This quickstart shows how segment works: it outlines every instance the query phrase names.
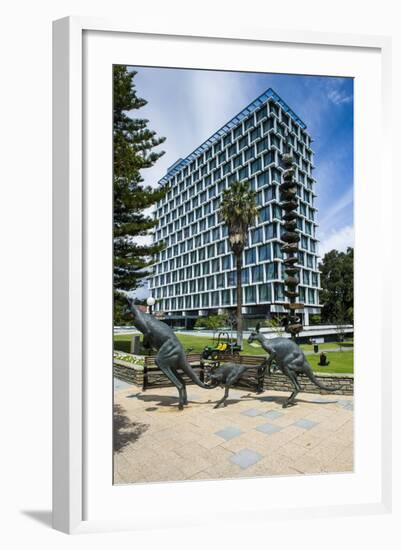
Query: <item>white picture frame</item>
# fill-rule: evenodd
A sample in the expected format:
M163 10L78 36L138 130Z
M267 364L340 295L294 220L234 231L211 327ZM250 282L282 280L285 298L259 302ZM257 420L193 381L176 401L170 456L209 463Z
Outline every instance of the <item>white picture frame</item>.
M85 36L107 37L108 42L136 37L156 42L171 37L187 44L218 44L235 45L237 52L243 46L284 45L289 48L302 48L304 52L319 48L336 49L350 55L359 51L374 52L382 70L375 107L380 115L378 122L382 138L381 154L389 140L390 116L390 39L385 37L361 36L306 32L279 31L268 29L183 29L180 24L151 29L140 24L79 17L69 17L54 22L53 47L53 131L53 281L53 524L55 528L68 533L108 530L150 528L154 524L151 515L124 517L112 516L110 500L110 518L105 507L94 517L88 517L89 494L87 477L92 475L91 488L97 475L95 466L84 458L90 446L91 413L88 407L102 407L100 418L107 418L109 404L98 402L92 392L88 401L87 356L93 343L87 321L90 314L86 300L90 280L85 276L91 240L85 235L94 231L87 224L99 223L93 215L87 217L88 198L84 183L86 177L85 156L89 154L83 135L87 105L84 88L88 77L84 70L83 60L91 56ZM380 369L376 369L379 380L372 386L380 388L377 424L372 429L378 454L375 466L380 482L373 492L381 497L372 498L367 494L360 499L338 500L315 506L285 505L269 508L270 517L302 518L324 513L332 516L371 513L385 513L391 509L391 432L385 427L391 425L391 364L389 336L381 324L382 316L392 297L385 293L378 318L373 320L373 332L380 335L376 355L380 360ZM185 484L161 484L137 488L136 498L167 498L172 486L187 499ZM224 488L230 498L230 487L238 488L237 481L223 482L198 482L192 492L198 492L200 499ZM391 197L391 176L382 154L377 167L380 183L376 191L381 199ZM195 511L173 520L168 516L159 526L188 526L195 522ZM263 505L258 502L241 518L245 521L263 521ZM382 234L389 229L383 206L379 213ZM257 480L241 480L241 489L254 491ZM363 407L364 398L375 388L367 387L356 394ZM355 255L364 270L368 262L361 245L361 253ZM388 285L387 274L382 272L378 283L382 292ZM356 217L357 229L368 221L362 214ZM390 246L383 243L382 253L388 260ZM269 490L273 490L273 484L286 483L283 479L270 480ZM130 488L123 487L120 494L129 499ZM314 482L311 478L303 478L303 489ZM363 302L363 284L355 299ZM237 521L234 502L231 521ZM223 509L220 519L229 522ZM159 49L160 65L166 63ZM360 360L374 361L363 356L361 349ZM107 500L106 492L96 498ZM100 46L94 39L92 50ZM108 224L102 230L107 238ZM362 170L357 158L356 170ZM129 63L140 64L135 58ZM115 62L125 62L121 57ZM207 490L201 489L207 483Z

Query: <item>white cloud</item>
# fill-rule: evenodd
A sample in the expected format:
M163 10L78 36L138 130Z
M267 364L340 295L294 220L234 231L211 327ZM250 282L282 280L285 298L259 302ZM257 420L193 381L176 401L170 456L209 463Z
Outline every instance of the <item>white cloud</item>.
M349 103L353 101L353 95L346 92L343 88L343 84L346 79L340 78L336 79L327 80L328 94L328 99L335 105L341 105L345 103Z
M353 186L350 186L339 198L326 209L320 213L322 218L322 225L327 227L331 225L334 220L343 210L347 208L353 204Z
M341 251L346 251L347 247L354 247L354 226L347 225L336 231L332 231L327 237L323 238L321 243L319 245L319 256L322 257L328 252L334 249Z

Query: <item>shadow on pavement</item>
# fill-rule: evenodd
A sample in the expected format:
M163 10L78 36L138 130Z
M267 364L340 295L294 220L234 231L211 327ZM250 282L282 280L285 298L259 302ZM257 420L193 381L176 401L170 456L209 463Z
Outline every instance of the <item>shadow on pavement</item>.
M115 452L119 452L130 443L137 441L144 432L149 428L149 424L133 422L124 414L125 410L119 404L115 404L113 408L113 448Z

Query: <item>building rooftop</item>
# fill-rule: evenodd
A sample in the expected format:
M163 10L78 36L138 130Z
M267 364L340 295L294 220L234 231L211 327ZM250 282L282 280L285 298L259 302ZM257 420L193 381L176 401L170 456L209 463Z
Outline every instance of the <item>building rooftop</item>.
M270 98L273 98L290 117L298 123L305 130L307 126L273 89L269 88L243 109L222 127L218 130L184 159L179 159L169 167L167 173L159 182L161 185L166 184L169 178L174 175L212 145L214 143L229 132L234 127L245 118L253 112Z

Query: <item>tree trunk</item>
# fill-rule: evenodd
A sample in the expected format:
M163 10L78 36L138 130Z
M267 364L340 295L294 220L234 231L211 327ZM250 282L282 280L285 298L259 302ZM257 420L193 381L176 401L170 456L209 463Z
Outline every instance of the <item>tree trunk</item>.
M243 329L242 306L242 282L241 278L242 266L242 250L241 253L236 256L236 263L237 283L236 287L237 295L237 343L240 347L242 351L243 348Z

